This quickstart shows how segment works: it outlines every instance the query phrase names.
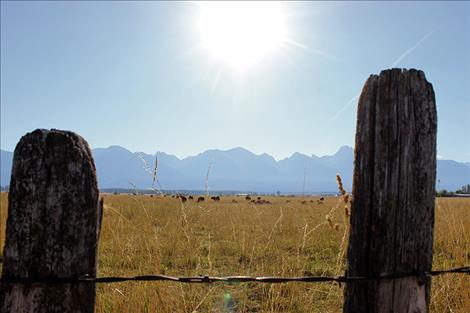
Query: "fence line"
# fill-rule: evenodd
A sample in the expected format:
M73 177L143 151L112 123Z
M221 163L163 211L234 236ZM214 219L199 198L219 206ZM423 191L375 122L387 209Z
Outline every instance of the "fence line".
M265 277L243 276L182 276L178 277L174 276L160 275L120 276L96 277L82 276L78 277L62 278L29 279L25 278L1 278L0 283L9 284L32 284L36 283L45 284L63 284L84 283L105 284L121 282L136 281L170 281L184 283L243 283L247 282L266 283L277 283L300 282L308 283L315 282L331 282L344 283L362 281L374 281L408 277L412 276L420 278L425 278L431 276L438 276L446 274L465 274L470 275L470 266L466 266L442 270L438 270L426 272L404 273L396 273L384 274L377 277L355 276L313 276L291 277Z
M56 130L37 130L22 137L15 150L9 196L4 258L0 283L0 312L69 313L94 313L96 284L130 281L172 281L186 283L231 283L254 282L258 283L325 282L347 283L344 292L343 313L429 312L431 277L447 273L470 274L470 266L432 272L436 163L436 140L437 122L434 90L422 71L391 69L369 77L364 86L358 103L352 196L346 272L345 276L267 277L236 276L220 277L201 276L181 277L154 275L127 277L96 277L98 244L104 204L100 201L95 167L90 148L83 138L72 132ZM209 165L206 180L206 195L208 190Z

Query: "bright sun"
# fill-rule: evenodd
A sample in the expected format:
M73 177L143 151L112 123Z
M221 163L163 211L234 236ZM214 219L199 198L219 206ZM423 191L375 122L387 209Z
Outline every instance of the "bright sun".
M281 4L278 2L269 2L259 1L253 2L245 1L211 2L199 2L201 9L200 27L202 38L202 44L207 49L217 58L225 62L238 71L242 71L251 65L259 61L262 57L279 48L285 39L286 32Z

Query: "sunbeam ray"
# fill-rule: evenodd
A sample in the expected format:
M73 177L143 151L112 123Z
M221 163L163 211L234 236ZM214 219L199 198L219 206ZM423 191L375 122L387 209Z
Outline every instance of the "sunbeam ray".
M434 30L433 30L420 39L416 44L402 53L389 67L393 67L397 65L399 63L416 49L427 39L434 33ZM338 118L344 111L350 107L353 102L359 98L360 94L361 93L359 93L346 103L346 105L341 108L330 120L334 120Z

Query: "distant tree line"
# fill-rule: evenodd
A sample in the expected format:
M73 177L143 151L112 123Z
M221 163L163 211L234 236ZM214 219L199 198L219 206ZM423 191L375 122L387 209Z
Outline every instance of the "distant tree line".
M436 196L439 197L443 197L457 195L470 195L470 184L465 185L467 186L463 186L459 189L454 192L455 191L448 191L445 189L441 190L436 192Z

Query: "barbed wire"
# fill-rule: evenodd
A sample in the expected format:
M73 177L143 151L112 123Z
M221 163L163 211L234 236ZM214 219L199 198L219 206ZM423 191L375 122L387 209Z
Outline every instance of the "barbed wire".
M413 276L418 277L423 283L427 277L448 274L470 274L470 266L466 266L442 270L438 270L426 272L402 273L397 273L383 274L375 277L361 276L314 276L292 277L265 277L243 276L186 276L188 277L180 276L155 275L125 276L91 277L86 275L82 276L61 278L60 277L44 278L31 278L1 277L0 283L5 284L64 284L85 283L104 284L133 281L170 281L184 283L244 283L248 282L263 283L278 283L301 282L307 283L318 282L335 282L339 284L344 283L363 281L374 281L401 278Z

